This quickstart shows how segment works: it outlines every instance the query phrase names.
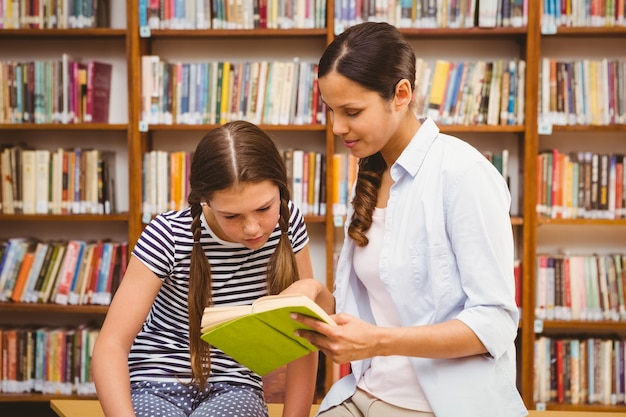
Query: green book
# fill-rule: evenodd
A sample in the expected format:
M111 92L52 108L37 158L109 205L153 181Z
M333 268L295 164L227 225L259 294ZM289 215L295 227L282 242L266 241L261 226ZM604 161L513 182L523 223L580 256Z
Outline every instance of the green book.
M336 325L332 318L319 306L309 298L303 295L275 295L258 298L252 305L237 306L207 307L204 312L201 324L202 330L202 340L218 348L251 370L262 376L282 366L311 352L317 351L316 347L303 338L295 336L294 331L308 327L290 318L290 313L295 312L314 317L332 325Z

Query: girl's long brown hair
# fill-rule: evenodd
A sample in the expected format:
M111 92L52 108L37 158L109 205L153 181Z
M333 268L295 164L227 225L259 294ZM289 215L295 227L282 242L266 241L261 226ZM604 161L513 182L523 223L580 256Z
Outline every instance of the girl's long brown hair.
M211 267L200 242L202 209L201 202L210 200L215 191L224 190L242 183L257 183L268 180L273 182L280 190L280 210L279 225L281 234L276 250L269 259L267 274L268 293L277 294L299 278L294 254L288 235L289 218L290 214L288 204L290 198L284 162L270 137L256 125L243 121L234 121L208 132L197 145L192 162L189 179L191 190L188 197L192 219L191 229L194 241L190 263L189 296L188 300L190 352L193 381L205 388L210 371L210 345L200 339L201 333L201 319L205 307L212 305Z

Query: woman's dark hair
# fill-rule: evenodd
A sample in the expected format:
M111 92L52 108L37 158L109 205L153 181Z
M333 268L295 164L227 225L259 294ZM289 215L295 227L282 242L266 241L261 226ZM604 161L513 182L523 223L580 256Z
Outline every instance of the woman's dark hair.
M322 78L328 74L335 72L371 91L377 92L384 100L390 101L394 96L397 83L404 79L409 81L413 92L415 88L416 62L414 51L396 27L384 22L366 22L348 28L334 39L324 52L319 62L318 77ZM379 152L359 160L359 171L355 187L355 195L353 202L354 212L348 230L350 236L358 246L365 246L369 242L365 234L370 228L378 191L386 164Z
M212 305L211 290L211 267L200 242L201 232L201 202L210 200L214 192L227 189L245 183L258 183L269 180L278 187L280 194L280 215L278 223L281 230L281 235L276 250L269 259L267 274L268 290L270 294L277 294L299 278L294 254L288 235L289 218L290 214L288 204L290 198L284 161L272 140L263 130L251 123L243 121L233 121L210 131L201 140L197 146L192 160L189 178L190 192L188 198L193 220L191 226L194 242L191 256L188 306L190 351L193 380L202 386L206 384L210 367L210 345L200 339L201 319L205 307Z

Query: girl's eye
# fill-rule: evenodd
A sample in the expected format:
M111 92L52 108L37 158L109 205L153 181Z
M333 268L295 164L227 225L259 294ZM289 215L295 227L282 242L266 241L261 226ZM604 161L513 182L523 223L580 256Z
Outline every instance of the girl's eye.
M345 113L347 114L346 115L350 117L355 117L359 115L360 113L360 111L350 111Z
M268 210L271 208L268 206L266 207L261 208L257 211L263 212Z
M226 218L224 219L231 220L236 218L236 215L229 215L227 216L223 216Z

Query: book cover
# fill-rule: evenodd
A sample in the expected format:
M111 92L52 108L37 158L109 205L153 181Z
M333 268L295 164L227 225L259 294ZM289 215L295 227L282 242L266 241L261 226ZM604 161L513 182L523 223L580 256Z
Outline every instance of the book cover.
M48 302L53 287L56 281L58 273L65 251L65 247L66 243L62 242L53 242L53 250L50 261L45 271L37 298L37 302L44 303Z
M443 104L448 83L448 77L451 65L451 62L443 60L437 60L435 64L435 69L433 75L432 84L429 96L427 116L435 121L438 121L440 117L440 111Z
M34 284L29 293L23 297L23 302L34 303L38 302L38 297L42 287L46 272L51 262L53 251L54 253L54 247L53 243L46 243L43 245L47 246L46 253L43 259Z
M17 302L29 302L32 293L49 248L49 244L45 242L38 242L33 254L33 262L28 275L24 284L24 287L18 300L16 290L13 291L12 299Z
M262 376L282 366L311 352L317 351L316 347L303 338L294 336L294 331L307 327L289 317L291 313L295 312L311 316L333 325L335 324L331 317L312 300L302 295L275 295L258 298L252 305L236 306L206 307L201 323L203 340L220 349L248 368Z
M55 288L55 294L54 301L55 303L64 305L68 304L70 292L75 278L74 278L78 271L86 243L79 240L70 240L67 245L66 253L59 275L57 284Z
M31 270L35 256L34 252L30 251L25 253L20 266L12 289L7 289L5 295L7 300L11 300L14 302L20 302L22 294L26 285L26 282Z
M110 96L112 72L112 64L90 60L86 65L87 84L86 101L86 111L84 117L84 122L95 123L109 123Z

